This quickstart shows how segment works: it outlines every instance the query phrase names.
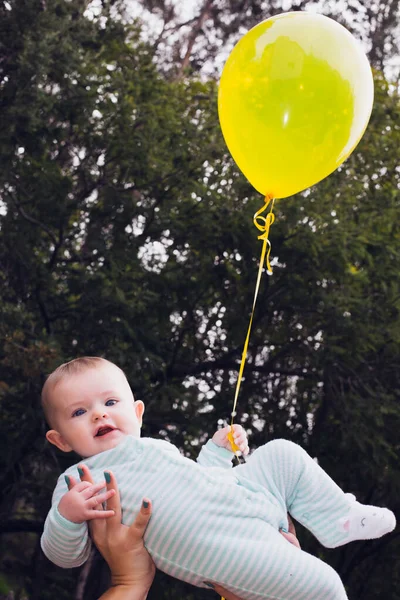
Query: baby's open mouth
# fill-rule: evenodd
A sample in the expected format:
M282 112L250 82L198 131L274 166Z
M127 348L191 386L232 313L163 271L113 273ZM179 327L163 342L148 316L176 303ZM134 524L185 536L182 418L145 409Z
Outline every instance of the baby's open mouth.
M114 428L109 426L103 426L105 427L100 427L95 436L96 437L100 437L105 435L112 431L114 431Z

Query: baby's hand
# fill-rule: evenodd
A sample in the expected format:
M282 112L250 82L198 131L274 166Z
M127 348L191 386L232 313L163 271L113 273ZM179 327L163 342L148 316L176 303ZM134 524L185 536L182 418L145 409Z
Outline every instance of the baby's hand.
M99 518L106 518L114 516L114 510L101 510L101 504L110 498L116 493L114 489L98 494L99 491L105 487L105 483L91 484L88 482L84 481L74 484L69 490L61 499L58 505L58 510L61 515L68 520L75 523L82 523L88 520Z
M234 442L239 449L243 455L247 455L249 451L247 435L244 429L241 425L235 424L232 426L233 432L233 436ZM217 431L213 436L212 441L218 446L226 448L228 450L232 451L232 447L228 437L229 432L231 431L231 427L227 426Z

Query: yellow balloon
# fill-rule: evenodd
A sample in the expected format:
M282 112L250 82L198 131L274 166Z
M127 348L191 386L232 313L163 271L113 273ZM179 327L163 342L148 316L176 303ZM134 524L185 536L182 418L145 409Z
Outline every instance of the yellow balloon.
M342 26L333 20L321 15L304 12L290 12L273 17L252 28L234 47L224 67L219 88L218 105L221 128L228 147L236 163L253 186L264 195L280 198L290 196L313 185L334 171L349 155L362 137L370 117L373 101L373 78L367 58L356 39Z

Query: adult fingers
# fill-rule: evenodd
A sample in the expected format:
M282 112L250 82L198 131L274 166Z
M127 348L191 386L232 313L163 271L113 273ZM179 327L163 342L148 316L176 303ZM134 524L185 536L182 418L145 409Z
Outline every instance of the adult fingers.
M106 540L107 534L107 521L102 518L104 513L109 512L102 509L100 510L96 510L90 511L91 516L89 520L89 528L91 536L96 546L100 549L100 545ZM109 511L111 514L107 517L108 519L114 517L114 511Z
M289 527L289 532L296 536L296 531L295 526L291 517L288 512L288 514L287 515Z
M69 476L65 476L65 478L68 488L68 490L71 490L72 488L77 486L78 482L72 475L67 475Z
M284 532L283 530L279 530L280 534L290 543L296 547L300 549L301 549L300 543L295 535L289 532Z
M217 584L206 584L208 585L214 589L220 595L226 599L224 600L241 600L239 597L222 587Z
M106 481L106 487L108 492L112 489L115 490L115 494L108 500L107 504L107 508L114 511L115 518L110 520L107 527L118 527L121 523L121 510L120 499L117 482L114 474L110 471L105 471L104 473Z
M142 538L144 534L148 524L151 517L152 509L152 504L150 500L146 498L144 498L139 512L135 520L130 527L129 531L132 538L138 539Z
M81 481L85 481L90 483L93 484L94 482L89 468L84 464L81 464L78 466L78 470Z

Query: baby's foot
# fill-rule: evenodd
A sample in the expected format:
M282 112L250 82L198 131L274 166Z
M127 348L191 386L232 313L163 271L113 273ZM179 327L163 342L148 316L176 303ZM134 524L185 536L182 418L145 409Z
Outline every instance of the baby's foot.
M396 520L393 512L385 508L377 507L369 505L364 505L356 501L355 497L350 494L345 494L349 497L350 503L350 510L347 516L340 519L339 524L343 531L348 533L348 535L342 544L357 540L376 539L394 530L396 526Z

